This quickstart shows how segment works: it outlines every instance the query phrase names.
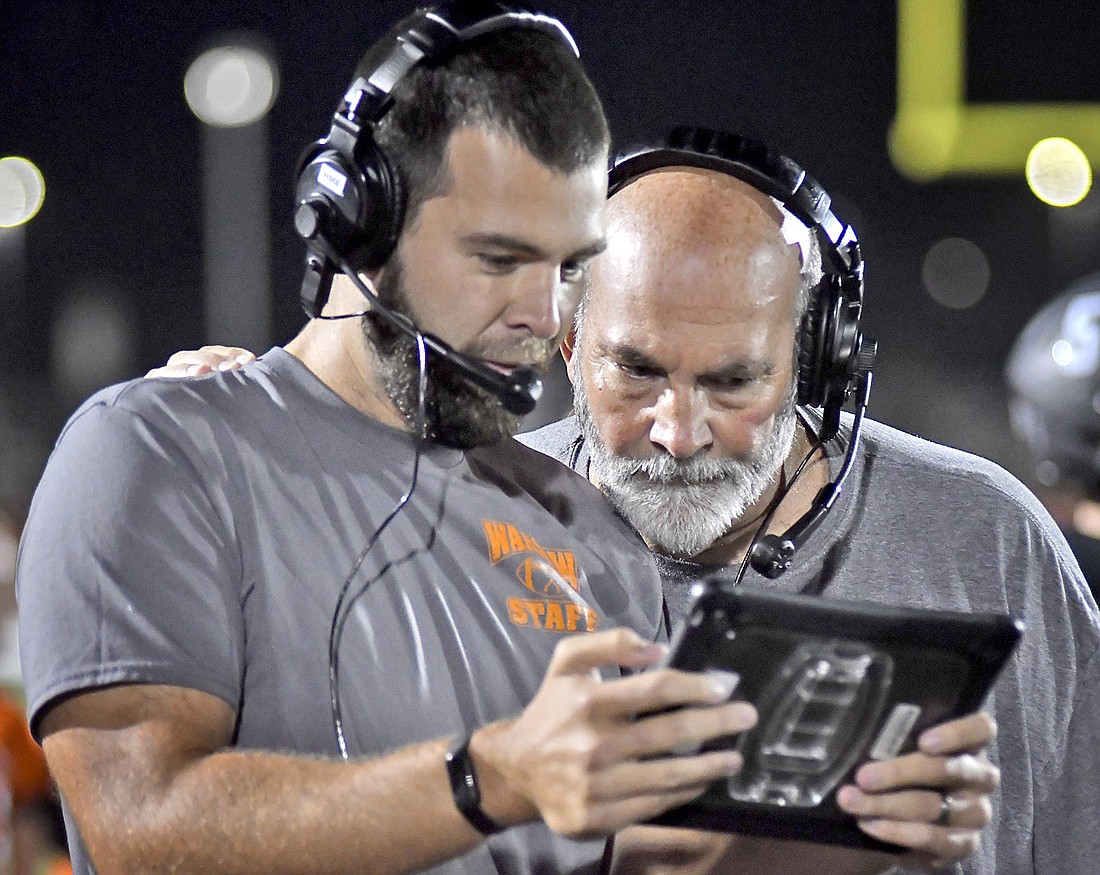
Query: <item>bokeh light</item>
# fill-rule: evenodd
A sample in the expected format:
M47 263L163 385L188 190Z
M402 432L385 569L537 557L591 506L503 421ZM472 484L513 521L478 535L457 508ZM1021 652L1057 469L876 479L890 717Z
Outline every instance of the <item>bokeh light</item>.
M966 309L976 304L985 294L988 289L990 277L990 266L985 253L974 243L964 238L952 237L942 239L931 246L924 257L921 273L924 286L928 294L939 303L952 309Z
M1041 140L1031 150L1026 161L1026 178L1033 193L1042 201L1053 206L1066 207L1079 203L1087 194L1092 185L1092 172L1087 156L1076 144L1065 138L1055 137Z
M45 196L45 182L42 174L32 162L22 157L10 156L0 159L0 228L10 228L27 222L35 216L43 204Z
M204 123L217 127L239 127L254 123L263 117L273 105L278 89L277 72L273 63L257 49L241 46L220 46L204 52L189 67L184 80L185 97L192 111Z

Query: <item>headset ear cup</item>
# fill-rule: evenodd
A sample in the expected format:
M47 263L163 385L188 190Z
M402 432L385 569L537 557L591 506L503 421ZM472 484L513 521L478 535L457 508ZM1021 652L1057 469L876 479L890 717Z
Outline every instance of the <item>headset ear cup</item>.
M296 186L295 199L298 206L296 213L296 227L307 240L324 240L326 246L341 256L346 254L359 228L362 212L362 189L356 168L350 164L347 158L329 146L328 141L320 141L308 149L301 159ZM315 220L299 223L299 219L310 216Z
M406 208L406 189L400 169L383 148L371 142L357 159L363 187L362 223L349 256L357 268L373 270L382 266L393 253L403 226Z
M799 359L799 400L802 404L822 409L822 423L819 438L829 441L838 431L841 411L855 386L854 378L859 371L868 370L874 357L874 343L864 352L860 324L860 305L845 294L845 280L839 274L828 275L814 291L802 325Z
M360 150L363 156L354 158L332 147L323 139L308 149L300 162L295 203L311 208L298 213L306 220L297 230L308 240L323 237L325 245L320 254L345 259L358 270L379 268L391 256L401 231L405 210L405 189L399 170L386 153L371 142Z
M823 363L826 341L826 314L822 299L822 289L819 285L810 290L808 303L801 321L799 333L797 390L798 404L811 407L820 407L824 402L825 376Z

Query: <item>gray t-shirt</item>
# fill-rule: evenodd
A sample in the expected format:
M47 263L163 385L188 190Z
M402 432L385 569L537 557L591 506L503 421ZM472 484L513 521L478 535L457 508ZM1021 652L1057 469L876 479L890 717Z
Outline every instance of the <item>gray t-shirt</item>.
M293 356L278 348L242 371L188 381L142 380L101 391L76 412L62 433L36 493L23 540L18 575L22 656L32 727L50 703L72 692L123 682L179 685L212 693L235 709L237 747L337 756L329 683L329 637L342 588L348 610L338 651L340 705L350 756L378 754L417 741L453 735L517 713L533 697L556 643L567 633L625 625L653 639L662 633L660 579L636 535L611 512L597 489L555 462L510 440L466 453L425 445L412 497L355 565L412 482L416 441L348 407ZM604 843L564 841L539 824L509 830L435 872L458 873L590 872L599 859ZM92 872L85 851L73 840L75 872Z
M1063 536L1033 495L1003 469L986 460L917 438L869 420L853 468L833 509L795 557L790 572L773 582L749 570L743 586L924 608L1012 614L1026 623L1021 647L999 678L988 706L1000 727L991 755L1002 771L1002 788L993 798L993 822L983 836L981 848L957 869L972 875L1096 875L1100 863L1100 615ZM587 474L588 456L572 417L519 438L524 442ZM732 577L736 569L660 560L673 622L691 582L711 575ZM829 459L834 477L839 469L839 455L834 448Z

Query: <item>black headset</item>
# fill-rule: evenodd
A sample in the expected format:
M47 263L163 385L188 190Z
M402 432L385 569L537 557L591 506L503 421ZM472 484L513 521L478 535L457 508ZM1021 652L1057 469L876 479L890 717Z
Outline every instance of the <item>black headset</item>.
M820 245L824 272L822 280L812 289L799 330L798 404L823 409L819 439L828 441L838 433L840 411L873 364L876 348L875 341L864 342L860 326L864 286L862 257L856 233L831 211L831 199L822 186L792 160L769 150L763 143L735 134L702 128L678 127L658 146L622 153L616 157L609 174L609 197L644 174L661 168L690 166L713 170L736 178L774 198L816 235Z
M512 28L538 29L562 40L575 55L579 56L577 45L563 24L555 19L520 6L484 0L456 0L416 11L398 24L365 54L336 112L329 133L307 150L298 164L294 225L309 247L301 302L310 317L319 315L328 298L335 269L342 259L360 270L378 268L390 257L401 232L405 213L406 193L397 163L374 141L374 127L392 107L394 90L415 65L440 63L465 43L492 32Z

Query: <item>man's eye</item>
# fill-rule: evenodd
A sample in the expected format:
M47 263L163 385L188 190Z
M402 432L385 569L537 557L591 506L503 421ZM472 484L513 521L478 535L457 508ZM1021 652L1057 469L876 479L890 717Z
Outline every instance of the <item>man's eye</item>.
M568 262L561 265L560 275L563 282L570 283L574 283L583 279L587 270L587 263Z
M754 381L747 377L725 377L715 379L710 382L713 389L724 392L733 392L741 390Z
M478 253L476 256L484 268L491 273L506 273L510 272L516 268L518 264L518 259L512 255L484 253Z
M628 376L634 379L651 379L661 376L658 369L647 365L619 364L618 369Z

